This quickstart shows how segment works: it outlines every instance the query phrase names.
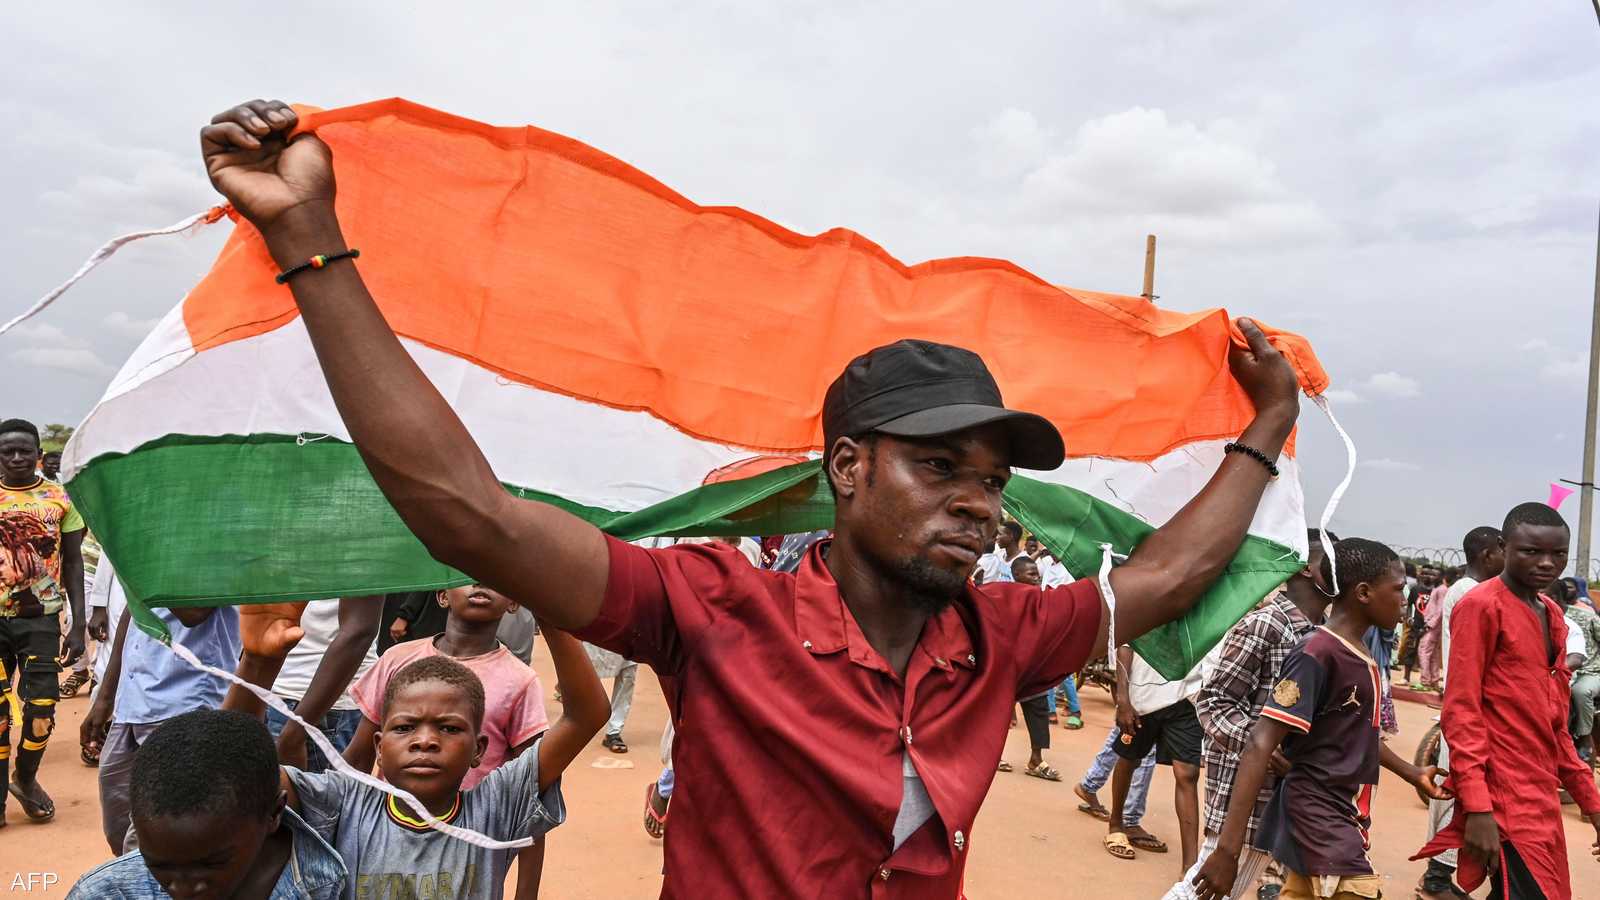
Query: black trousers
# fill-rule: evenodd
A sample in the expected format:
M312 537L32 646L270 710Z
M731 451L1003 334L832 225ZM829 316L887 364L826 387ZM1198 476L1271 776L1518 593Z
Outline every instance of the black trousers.
M1050 739L1048 694L1043 694L1020 702L1032 749L1037 750L1050 749Z
M1490 879L1493 885L1488 900L1545 900L1546 896L1520 856L1510 842L1503 842L1503 873L1497 873Z

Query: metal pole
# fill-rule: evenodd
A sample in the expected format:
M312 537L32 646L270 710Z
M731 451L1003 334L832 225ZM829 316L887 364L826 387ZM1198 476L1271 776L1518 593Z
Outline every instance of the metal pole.
M1590 577L1591 523L1593 510L1596 448L1597 401L1600 397L1600 225L1597 225L1596 272L1592 318L1583 466L1581 475L1579 525L1574 571L1587 579Z
M1153 292L1156 239L1156 235L1150 234L1147 238L1142 297L1148 301L1154 302L1155 296Z

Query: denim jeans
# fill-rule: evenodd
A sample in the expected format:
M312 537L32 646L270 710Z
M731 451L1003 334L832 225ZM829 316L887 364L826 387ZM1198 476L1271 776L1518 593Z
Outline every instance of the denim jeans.
M1131 827L1137 825L1141 820L1146 807L1149 788L1155 765L1155 751L1153 747L1133 773L1123 812L1124 826ZM1119 758L1115 751L1116 744L1120 737L1120 729L1113 726L1102 748L1081 780L1081 784L1091 793L1098 792L1109 783L1112 771Z
M329 710L317 725L321 731L341 753L347 747L362 719L361 710ZM314 741L307 739L307 771L320 774L331 767ZM284 726L288 721L283 715L268 707L266 724L275 741L279 737ZM291 710L296 709L299 702L286 698L281 698Z
M1061 683L1060 690L1066 693L1068 713L1081 715L1081 709L1076 688L1074 676L1070 675ZM1057 708L1057 688L1051 688L1048 693L1048 704L1051 712L1055 712Z

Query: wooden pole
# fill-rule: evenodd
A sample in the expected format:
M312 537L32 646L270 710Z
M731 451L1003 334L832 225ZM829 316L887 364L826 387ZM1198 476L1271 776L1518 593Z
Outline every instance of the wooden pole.
M1154 291L1154 275L1156 240L1156 235L1147 235L1142 297L1151 302L1155 299Z

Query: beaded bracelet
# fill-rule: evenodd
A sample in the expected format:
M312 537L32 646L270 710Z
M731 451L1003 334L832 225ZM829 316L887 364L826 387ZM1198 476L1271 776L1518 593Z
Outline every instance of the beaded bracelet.
M1225 454L1239 453L1257 461L1266 468L1272 478L1279 477L1280 472L1276 464L1263 452L1256 448L1237 442L1226 443L1224 450Z
M275 277L277 283L284 284L293 276L308 269L322 269L329 263L343 259L354 259L360 257L360 251L356 249L351 249L340 253L328 255L316 255L311 257L305 262L284 270Z

